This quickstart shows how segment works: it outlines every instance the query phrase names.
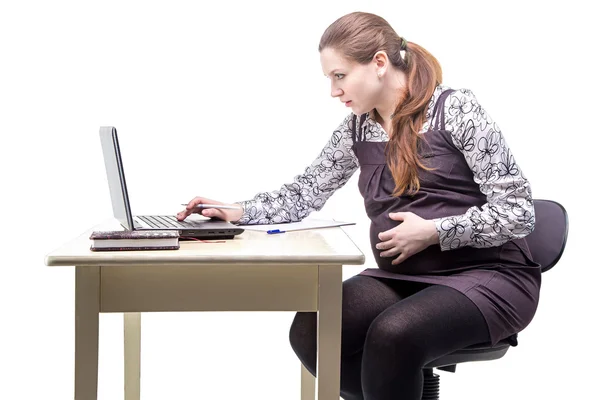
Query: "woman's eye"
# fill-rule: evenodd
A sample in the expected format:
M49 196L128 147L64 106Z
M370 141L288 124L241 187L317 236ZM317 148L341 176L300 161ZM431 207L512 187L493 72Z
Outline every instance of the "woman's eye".
M343 77L346 75L342 74L339 73L334 75L336 78L336 79L340 80L344 78Z

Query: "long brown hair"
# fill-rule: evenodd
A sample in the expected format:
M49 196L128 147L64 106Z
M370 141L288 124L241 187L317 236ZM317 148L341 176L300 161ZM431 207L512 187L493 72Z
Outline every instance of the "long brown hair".
M322 35L319 46L319 52L326 48L330 48L340 52L347 58L361 64L369 64L378 51L385 51L392 65L406 74L407 80L406 88L399 96L399 100L392 119L392 130L386 150L386 159L395 183L394 197L404 193L413 194L419 190L418 168L427 169L419 159L417 151L420 131L425 121L428 104L437 85L442 84L442 69L437 59L422 47L414 43L406 41L398 35L386 20L376 15L362 12L354 12L341 17L329 26ZM400 52L405 49L405 59Z

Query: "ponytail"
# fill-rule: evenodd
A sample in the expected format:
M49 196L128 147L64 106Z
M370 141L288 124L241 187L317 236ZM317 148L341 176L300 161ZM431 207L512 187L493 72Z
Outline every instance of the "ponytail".
M442 80L441 66L434 56L417 44L409 42L406 46L406 51L404 59L407 85L399 100L392 118L392 133L386 148L386 159L395 183L394 196L399 196L405 193L411 195L416 193L420 187L418 176L418 168L429 169L423 165L418 156L418 143L421 139L419 133L426 120L426 114L430 100L436 87Z

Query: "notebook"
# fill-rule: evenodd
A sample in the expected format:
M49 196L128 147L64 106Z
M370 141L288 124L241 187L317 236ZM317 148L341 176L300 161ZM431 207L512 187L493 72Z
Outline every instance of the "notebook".
M167 215L151 215L133 216L128 195L123 162L120 150L116 127L100 127L100 137L114 216L125 229L133 231L144 230L178 230L181 238L190 238L231 239L245 230L226 221L212 220L190 220L178 221L175 216Z
M180 248L178 231L173 230L135 231L95 231L90 235L91 245L90 250L95 251L116 251L139 250L176 250Z

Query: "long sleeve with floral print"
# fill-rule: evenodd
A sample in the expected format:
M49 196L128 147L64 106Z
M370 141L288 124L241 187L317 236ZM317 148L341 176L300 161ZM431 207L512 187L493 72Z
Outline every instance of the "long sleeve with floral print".
M338 189L344 186L358 168L358 163L351 149L351 137L349 133L349 124L352 114L345 118L332 135L317 158L300 174L295 177L292 183L284 184L278 191L258 193L253 199L239 202L245 211L237 224L270 224L300 221L314 211L320 210L331 195Z

